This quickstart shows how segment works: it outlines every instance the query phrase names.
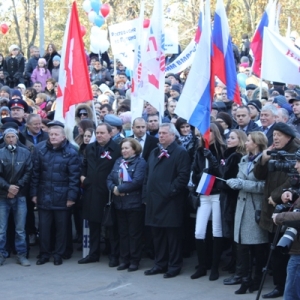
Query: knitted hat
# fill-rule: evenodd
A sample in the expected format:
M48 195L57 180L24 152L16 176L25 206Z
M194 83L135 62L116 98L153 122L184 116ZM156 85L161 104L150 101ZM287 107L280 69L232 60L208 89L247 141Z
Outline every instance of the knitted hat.
M45 59L46 58L39 58L38 63L39 65L39 63L43 63L45 66L47 63Z
M55 55L52 60L53 61L59 61L59 63L61 59L60 56L56 55Z
M219 112L216 117L216 119L221 119L227 124L228 128L231 128L232 124L232 119L230 115L228 113L224 112Z
M16 129L12 128L8 128L4 130L3 135L5 139L6 134L13 134L18 138L19 138L18 133L18 131Z
M19 50L20 49L19 46L18 46L14 44L10 46L9 49L9 53L11 53L14 49L18 49Z
M258 100L252 100L248 102L247 106L251 105L255 107L258 111L259 112L261 111L262 105L260 101Z
M281 105L287 104L287 100L286 100L285 96L280 95L275 97L274 98L273 103L277 103L281 108L283 106Z
M173 84L170 89L171 90L177 91L180 95L181 92L180 85L176 84Z
M11 88L10 90L9 86L2 86L0 90L0 91L4 91L9 94L10 97L11 95Z
M11 95L11 97L13 97L17 98L22 99L22 95L20 91L17 89L13 89Z

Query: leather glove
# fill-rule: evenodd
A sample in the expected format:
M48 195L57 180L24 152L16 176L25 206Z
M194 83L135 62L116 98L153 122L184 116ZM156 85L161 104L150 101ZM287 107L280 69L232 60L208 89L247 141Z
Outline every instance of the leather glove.
M226 180L227 185L229 185L229 187L235 190L239 190L243 188L243 181L241 179L237 178L238 179L233 178L231 179Z
M216 168L218 167L218 162L214 155L213 155L209 149L204 148L203 150L203 154L205 158L207 158L209 162L211 167Z

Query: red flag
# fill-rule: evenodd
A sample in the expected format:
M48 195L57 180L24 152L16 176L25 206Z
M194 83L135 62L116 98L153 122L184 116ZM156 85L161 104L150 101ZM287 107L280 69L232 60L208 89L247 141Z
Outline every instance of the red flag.
M91 88L84 47L81 34L81 31L76 2L73 1L69 22L66 27L66 31L67 37L66 42L62 50L61 66L62 70L59 77L59 86L63 99L63 117L65 118L66 113L72 105L88 101L93 99Z

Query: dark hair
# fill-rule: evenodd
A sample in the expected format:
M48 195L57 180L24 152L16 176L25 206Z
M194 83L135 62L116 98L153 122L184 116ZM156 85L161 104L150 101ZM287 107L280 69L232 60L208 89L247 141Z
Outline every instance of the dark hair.
M105 126L107 129L108 133L111 133L112 132L112 128L111 125L107 124L109 123L104 122L102 123L101 123L97 126L96 130L99 126Z
M48 127L48 123L52 121L50 120L46 118L47 119L43 119L41 120L42 124L43 124Z
M103 104L102 106L101 104L100 110L102 110L102 109L106 108L109 110L107 111L112 111L113 110L111 105L107 104Z
M135 156L136 154L137 156L141 154L142 150L142 148L139 142L133 138L126 138L121 141L120 146L122 149L122 145L126 142L129 142L132 148L135 152Z
M46 81L46 83L50 82L54 85L56 82L56 80L52 78L48 78Z
M25 97L26 97L33 100L34 101L35 101L37 94L37 92L34 88L30 87L26 89L25 92Z
M181 135L180 127L185 124L186 124L190 125L191 129L192 134L193 133L195 128L188 123L187 120L179 117L176 122L175 125L176 128L180 135Z
M241 105L240 107L239 105L237 109L244 109L245 108L248 112L250 115L250 110L248 106L244 105Z
M126 106L128 105L123 105L123 103L117 110L117 116L121 111L121 113L124 112L130 111L130 107Z
M157 116L159 119L159 113L158 112L154 114L151 114L147 115L147 122L149 119L149 117Z
M94 122L90 119L85 119L81 120L78 124L78 127L82 128L83 132L84 131L88 128L95 128Z

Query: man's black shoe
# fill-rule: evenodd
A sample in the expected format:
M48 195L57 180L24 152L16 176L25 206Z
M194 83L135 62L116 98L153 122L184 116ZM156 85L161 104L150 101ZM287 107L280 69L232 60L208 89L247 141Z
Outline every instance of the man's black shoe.
M156 267L151 268L153 269L147 270L144 272L144 275L148 276L149 275L154 275L161 274L166 272L167 271Z
M242 278L238 276L234 276L227 278L223 280L223 284L226 285L234 285L241 284L242 282Z
M36 265L42 265L48 262L49 262L49 258L41 257L41 258L37 260Z
M109 267L115 267L119 266L119 260L115 259L111 259L109 262Z
M276 288L271 292L262 296L262 298L266 299L277 298L283 296L283 291L281 291Z
M163 278L167 279L168 278L172 278L177 276L178 274L179 276L179 272L166 272L163 276Z
M55 266L60 265L63 263L62 258L58 257L56 258L54 258L54 265L57 265Z
M121 263L117 269L119 271L121 271L129 268L130 264L128 263Z
M88 255L87 257L86 255L86 257L79 260L78 263L79 264L84 264L96 262L99 262L99 258L92 257Z

